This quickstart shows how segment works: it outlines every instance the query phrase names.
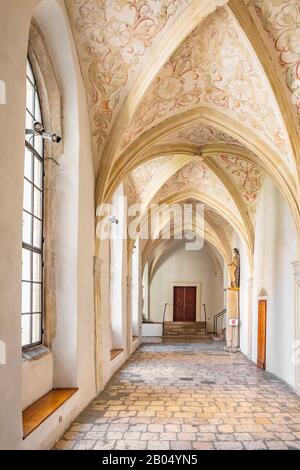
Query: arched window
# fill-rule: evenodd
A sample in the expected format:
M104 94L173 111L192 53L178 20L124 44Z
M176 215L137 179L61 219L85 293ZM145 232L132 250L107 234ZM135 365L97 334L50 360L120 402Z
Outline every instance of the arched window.
M21 323L22 333L22 347L25 348L31 347L42 343L43 326L43 208L44 198L43 194L44 188L44 146L42 138L27 134L25 142L24 185L23 208L23 228L22 251L22 319ZM41 109L39 96L33 71L30 63L28 60L27 67L26 110L26 129L33 129L33 123L36 121L42 122Z

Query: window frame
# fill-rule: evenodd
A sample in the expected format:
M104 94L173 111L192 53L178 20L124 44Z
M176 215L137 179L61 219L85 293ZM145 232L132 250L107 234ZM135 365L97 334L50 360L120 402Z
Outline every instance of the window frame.
M31 218L31 244L24 241L23 231L22 234L22 265L23 263L23 250L30 252L30 280L24 280L22 271L21 283L22 285L22 299L23 297L23 283L30 285L30 312L23 312L23 305L21 305L21 317L26 316L30 317L29 336L30 343L23 345L22 334L21 339L22 350L25 351L43 344L44 332L44 234L45 212L45 153L45 145L43 139L41 142L41 155L35 147L35 139L40 137L31 136L28 140L25 136L24 158L23 190L26 181L32 186L31 191L31 210L24 209L24 195L22 211L24 221L24 213L28 214ZM27 87L28 79L33 89L33 111L36 115L37 103L41 122L43 122L43 116L40 96L32 64L29 57L27 57L26 84L26 99L27 97ZM40 312L33 311L33 285L39 285L41 290L40 297ZM40 248L34 244L34 223L35 219L39 221L41 225L41 233ZM32 342L33 336L33 315L40 315L39 328L39 341ZM34 253L40 257L40 281L35 281L33 275ZM25 167L26 151L31 152L31 169L32 181L25 175ZM41 192L41 213L39 218L35 213L35 201L34 194L35 190ZM41 183L39 187L35 180L35 163L36 159L41 165ZM27 98L26 101L26 116L28 112L33 121L37 119L27 107ZM28 66L34 81L34 83L28 73ZM22 321L21 323L21 332L22 330Z

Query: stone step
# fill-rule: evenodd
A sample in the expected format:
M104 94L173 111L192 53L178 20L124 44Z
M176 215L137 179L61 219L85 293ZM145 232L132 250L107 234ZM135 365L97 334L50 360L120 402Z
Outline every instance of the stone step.
M175 338L204 338L208 336L205 330L205 322L164 322L164 337Z

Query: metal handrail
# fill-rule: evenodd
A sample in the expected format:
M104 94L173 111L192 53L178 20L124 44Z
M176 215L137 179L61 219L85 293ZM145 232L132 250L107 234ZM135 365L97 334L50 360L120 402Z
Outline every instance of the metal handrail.
M207 335L207 315L206 308L206 304L203 304L204 309L205 323L205 335Z
M167 310L168 303L165 303L163 317L163 335L164 337L165 322L166 308Z
M226 307L225 309L224 309L220 312L214 316L214 334L217 335L218 335L218 322L219 318L223 317L224 315L227 311Z

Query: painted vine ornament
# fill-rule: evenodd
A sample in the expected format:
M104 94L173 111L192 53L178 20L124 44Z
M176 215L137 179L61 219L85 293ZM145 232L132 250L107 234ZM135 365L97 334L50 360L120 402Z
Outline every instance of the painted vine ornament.
M92 127L98 150L105 144L114 118L128 91L131 81L138 71L141 60L145 57L155 38L178 13L188 6L191 0L66 0L72 25L77 39L83 52L81 62L87 85L90 104L92 108Z
M208 125L204 125L200 123L196 123L185 127L175 132L163 139L163 142L173 143L176 142L181 142L192 143L196 145L201 146L211 143L225 143L234 145L241 146L241 143L226 133L221 131L214 127Z
M225 167L237 180L241 191L243 196L247 203L256 203L263 183L263 175L260 169L247 160L231 155L225 154L221 154L219 158L222 163Z
M137 137L151 128L174 115L203 106L218 111L250 128L272 146L275 146L286 160L290 160L290 148L289 141L280 112L269 83L250 45L240 29L235 18L229 9L225 7L217 10L206 18L191 34L174 53L154 80L138 109L132 123L126 132L123 141L124 148L134 141Z
M280 66L285 74L285 80L288 88L292 94L292 100L295 106L300 122L300 4L298 0L252 0L248 3L254 6L256 11L262 22L263 27L273 40L275 48L278 54L278 58Z

